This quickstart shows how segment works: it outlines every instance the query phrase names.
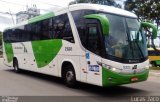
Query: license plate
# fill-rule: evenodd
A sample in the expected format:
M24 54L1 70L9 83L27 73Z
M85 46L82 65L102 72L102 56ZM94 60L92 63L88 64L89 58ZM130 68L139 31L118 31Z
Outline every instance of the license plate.
M131 80L132 82L137 81L138 81L138 78L136 77L135 77L131 78Z

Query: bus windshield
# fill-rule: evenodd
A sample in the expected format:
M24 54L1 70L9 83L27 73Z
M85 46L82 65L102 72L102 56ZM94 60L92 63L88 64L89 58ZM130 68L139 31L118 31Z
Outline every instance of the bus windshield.
M148 54L147 51L146 37L144 33L143 29L140 29L140 25L137 19L135 18L129 18L115 15L105 14L106 16L109 20L110 25L110 29L109 36L106 36L105 39L105 46L107 55L108 55L122 59L129 60L137 60L146 58Z

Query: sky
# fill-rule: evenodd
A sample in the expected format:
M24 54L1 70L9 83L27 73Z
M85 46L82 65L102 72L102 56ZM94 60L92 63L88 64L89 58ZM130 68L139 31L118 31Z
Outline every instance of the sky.
M11 12L15 13L22 10L25 10L27 5L30 6L34 4L36 4L37 8L46 9L57 6L65 7L66 6L70 3L68 2L74 1L72 0L0 0L0 3L1 7L0 11L8 11L9 13L9 8Z
M35 4L37 5L35 6L39 9L43 9L41 11L41 13L47 12L47 10L52 8L59 7L64 7L68 6L68 4L72 1L74 0L0 0L0 3L1 7L0 12L6 12L14 14L20 11L25 11L27 7L27 4L29 8L30 7ZM6 27L11 26L12 26L15 21L13 22L12 17L15 20L15 16L12 16L8 14L8 15L0 13L0 31L3 31Z

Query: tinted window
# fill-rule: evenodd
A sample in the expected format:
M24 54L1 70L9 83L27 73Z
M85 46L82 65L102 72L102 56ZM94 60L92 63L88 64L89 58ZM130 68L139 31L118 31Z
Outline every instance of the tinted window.
M85 19L84 17L85 15L94 14L97 12L93 10L77 10L79 11L75 11L71 12L75 22L79 35L82 45L87 49L92 52L96 54L101 55L101 50L100 52L101 48L102 48L100 39L101 33L100 34L101 28L99 24L99 21L94 19Z
M96 13L96 11L92 10L76 10L78 11L73 11L71 12L75 22L78 32L81 42L84 47L86 47L86 39L87 35L86 37L86 29L87 31L86 27L86 23L85 25L86 21L86 18L85 20L83 16L85 15L92 14Z
M63 14L52 18L47 19L37 22L23 26L8 30L5 31L3 37L4 35L4 41L7 42L20 42L31 41L40 40L57 39L63 39L68 41L74 43L74 40L70 24L67 14Z
M87 42L86 48L92 52L96 54L100 55L100 51L101 47L99 34L98 25L99 24L88 24L87 27L87 37L86 44Z
M5 42L9 43L10 41L10 36L12 32L12 30L6 30L5 32L4 30L3 37L4 42Z
M69 20L67 14L63 14L63 15L56 16L54 19L54 38L67 40L68 41L74 43L74 40L71 28Z

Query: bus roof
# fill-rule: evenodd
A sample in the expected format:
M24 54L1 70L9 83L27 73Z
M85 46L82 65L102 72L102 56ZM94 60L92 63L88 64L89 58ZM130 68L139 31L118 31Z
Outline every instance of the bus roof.
M115 14L123 16L134 17L132 18L137 18L137 16L133 13L122 9L111 6L104 5L94 4L80 3L82 4L78 4L70 5L69 7L71 11L84 9L88 9L102 11L109 13Z

